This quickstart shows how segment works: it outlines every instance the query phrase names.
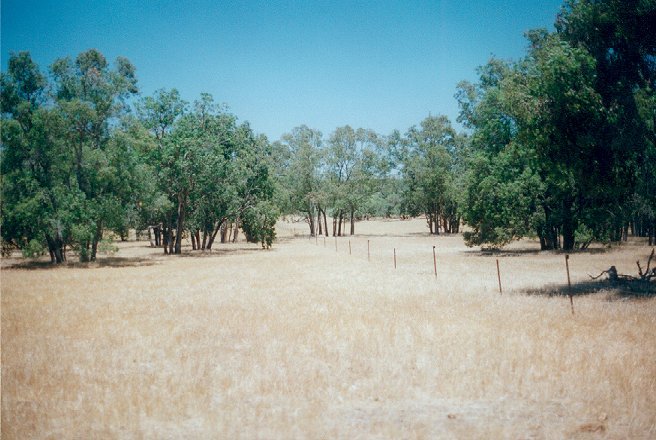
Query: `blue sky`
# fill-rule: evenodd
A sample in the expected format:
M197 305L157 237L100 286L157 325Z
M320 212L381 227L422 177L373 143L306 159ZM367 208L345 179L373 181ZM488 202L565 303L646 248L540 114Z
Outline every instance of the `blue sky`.
M542 0L324 1L145 1L61 0L55 1L1 0L1 51L3 72L11 51L28 50L43 70L59 57L75 55L92 47L100 50L111 62L119 55L127 57L136 66L141 93L147 96L159 88L177 88L185 99L192 101L202 92L209 92L242 120L248 120L255 131L275 140L301 123L320 130L326 135L341 125L369 128L386 135L396 128L403 132L430 114L446 114L454 123L458 110L454 95L459 80L476 80L476 68L493 56L513 60L523 56L526 46L524 31L539 27L551 28L563 0Z

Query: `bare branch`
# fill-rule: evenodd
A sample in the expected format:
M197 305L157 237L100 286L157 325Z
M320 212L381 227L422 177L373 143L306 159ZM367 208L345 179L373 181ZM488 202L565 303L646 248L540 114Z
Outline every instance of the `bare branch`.
M589 274L587 275L593 280L595 280L599 278L605 274L608 274L608 270L604 270L598 275L597 276L593 276Z

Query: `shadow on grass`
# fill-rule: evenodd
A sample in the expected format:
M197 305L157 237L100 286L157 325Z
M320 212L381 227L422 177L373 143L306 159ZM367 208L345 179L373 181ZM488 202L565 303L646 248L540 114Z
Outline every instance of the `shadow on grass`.
M572 255L594 255L607 253L610 249L602 248L590 248L583 250L566 251L560 250L542 250L534 248L520 248L518 249L473 249L464 251L465 255L484 257L494 257L498 258L524 256L527 255L561 255L563 256L567 254Z
M77 256L69 254L68 261L62 264L53 264L48 260L43 259L37 260L19 260L15 262L4 262L2 266L2 270L41 270L74 269L113 268L140 267L152 266L174 258L217 258L230 255L244 255L264 250L258 247L248 248L241 247L237 248L226 248L214 249L211 251L201 251L183 250L182 254L174 255L165 255L163 252L149 255L148 257L102 257L93 262L82 262L76 261Z
M151 258L131 257L105 257L93 262L84 263L70 260L61 264L53 264L49 261L39 260L21 261L16 263L3 265L3 269L20 270L44 270L67 269L87 269L111 267L112 268L137 267L150 266L157 264L157 261Z
M551 296L568 296L571 292L572 296L582 296L600 293L607 293L610 299L613 296L621 298L649 298L656 297L656 283L639 280L621 280L613 282L606 280L591 280L571 284L571 289L566 285L558 284L544 286L540 288L526 289L521 292L528 295Z
M185 250L180 254L176 255L172 255L169 257L186 258L213 258L230 255L243 255L267 250L260 247L240 247L230 248L224 247L222 248L217 248L210 250ZM161 257L165 258L170 256L162 254Z

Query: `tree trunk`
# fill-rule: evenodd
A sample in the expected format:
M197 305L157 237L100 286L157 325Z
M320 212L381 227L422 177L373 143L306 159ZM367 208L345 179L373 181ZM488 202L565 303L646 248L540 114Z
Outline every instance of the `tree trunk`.
M323 218L325 235L328 236L329 232L328 231L327 219L326 214L326 209L322 210L322 214Z
M187 191L183 191L178 194L177 223L176 231L175 250L175 254L181 254L181 249L183 233L185 216L187 195Z
M439 235L439 217L437 213L435 212L430 212L426 213L426 218L429 228L430 234L433 235Z
M544 227L538 231L538 235L540 239L541 251L549 250L556 250L556 245L555 234L552 228L548 228Z
M92 242L90 258L90 261L96 261L96 260L98 245L99 242L95 237Z
M317 210L317 235L323 235L321 217L321 210L319 207Z
M61 264L66 260L65 255L63 243L63 240L58 232L54 238L47 234L46 237L48 248L51 258L51 263L57 264Z
M234 243L237 241L239 232L239 228L240 218L238 217L235 222L234 229L234 235L232 239L232 243Z
M310 230L310 235L313 236L315 235L315 232L314 215L312 210L310 206L310 208L308 208L308 212L306 218L308 222Z
M192 250L197 250L196 239L195 231L190 231L190 237L192 246Z
M541 246L541 250L555 250L559 249L559 236L557 228L553 225L552 214L551 208L545 204L542 206L545 214L545 223L537 232L540 239Z
M175 244L175 236L173 233L173 226L170 226L168 230L169 232L169 237L167 241L169 245L169 255L173 255L173 252Z
M151 247L155 247L155 240L154 233L154 229L152 226L148 226L148 236L149 242Z
M153 231L155 243L155 247L160 247L162 242L161 231L161 225L159 225L153 227Z
M354 209L352 208L351 207L350 218L350 235L354 235L355 227Z
M343 211L341 210L339 210L338 223L338 232L337 236L342 236L342 231L343 215Z
M89 262L89 254L90 242L88 241L83 241L80 246L79 261L82 262Z
M96 221L96 230L92 242L91 252L90 257L90 261L96 261L98 245L103 235L103 226L102 221Z
M563 202L563 222L562 227L563 245L563 249L567 251L573 250L575 245L575 232L576 228L572 210L573 206L573 201L568 199Z
M171 222L164 227L163 226L162 233L162 246L166 255L172 254L173 250L173 245L174 245L173 241L172 222Z
M222 243L226 243L227 239L227 236L229 232L228 228L229 226L227 223L220 225L220 242ZM230 225L231 228L231 223Z
M168 227L163 225L162 230L162 241L161 239L162 246L164 250L164 255L168 254Z
M213 232L209 238L209 240L206 249L210 251L217 235L226 221L226 218L222 218L219 222L217 222Z

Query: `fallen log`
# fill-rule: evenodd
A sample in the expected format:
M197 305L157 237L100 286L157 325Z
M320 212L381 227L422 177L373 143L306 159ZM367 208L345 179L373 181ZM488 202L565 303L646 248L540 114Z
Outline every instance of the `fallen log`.
M656 248L653 248L647 262L646 268L643 270L639 260L636 263L638 267L638 276L627 275L618 273L616 267L612 265L609 269L602 271L598 276L587 275L593 280L595 280L606 274L609 282L630 281L634 281L649 282L656 278L656 267L650 269L651 263L654 257Z

